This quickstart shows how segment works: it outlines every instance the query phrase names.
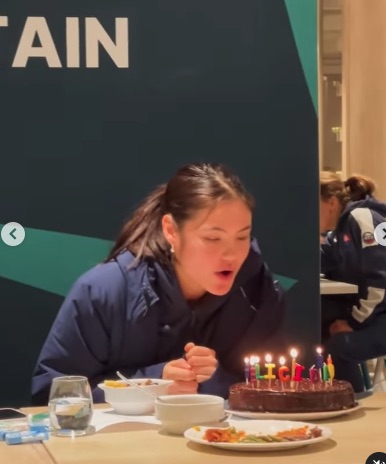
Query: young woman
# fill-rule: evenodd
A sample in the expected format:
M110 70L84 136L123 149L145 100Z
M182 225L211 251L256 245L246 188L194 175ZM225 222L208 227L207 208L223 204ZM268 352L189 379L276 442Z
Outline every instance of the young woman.
M130 378L161 378L173 380L170 391L174 393L203 392L227 396L230 384L244 379L244 357L268 347L273 353L283 317L283 301L282 292L264 263L256 241L251 239L253 201L236 176L220 165L194 164L181 168L168 183L159 187L139 206L123 229L110 254L103 264L95 267L79 278L63 303L39 357L32 381L33 400L35 404L46 404L52 377L71 374L88 376L95 401L103 401L103 394L96 385L107 378L115 378L117 369Z
M358 363L386 354L386 247L379 244L376 240L374 231L377 226L386 220L386 204L377 201L374 197L375 186L372 180L364 176L353 176L344 182L336 174L329 172L322 172L320 176L320 233L327 233L321 256L321 271L328 279L356 284L359 289L359 294L330 296L322 296L322 328L328 351L334 359L337 378L350 381L357 392L363 391L364 387L363 380Z

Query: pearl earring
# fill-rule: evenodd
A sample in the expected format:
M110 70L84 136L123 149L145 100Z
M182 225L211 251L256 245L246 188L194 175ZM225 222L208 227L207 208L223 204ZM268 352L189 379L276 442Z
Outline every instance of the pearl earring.
M171 245L170 251L173 255L175 251L174 248L174 247L175 246Z

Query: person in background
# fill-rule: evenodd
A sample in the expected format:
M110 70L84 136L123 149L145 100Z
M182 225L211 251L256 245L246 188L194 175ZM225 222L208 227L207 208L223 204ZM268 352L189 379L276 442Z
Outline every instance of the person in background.
M63 375L83 375L89 379L95 402L104 401L103 393L96 385L105 379L116 378L117 369L129 378L160 378L173 380L169 393L210 393L227 397L229 387L232 383L244 380L244 357L268 347L274 352L278 340L284 314L283 292L264 263L256 239L251 239L253 200L236 176L220 164L192 164L180 169L169 182L156 188L135 211L121 232L111 252L104 263L93 268L77 280L65 300L42 348L32 379L32 400L35 405L47 403L52 378Z
M356 174L343 182L338 175L331 172L320 172L320 234L327 233L325 241L321 246L321 271L328 279L345 282L357 285L359 290L358 294L346 295L330 295L322 296L322 334L327 350L333 357L336 370L336 377L351 382L356 392L364 391L363 377L358 363L386 354L386 247L377 243L374 232L374 228L386 220L386 204L379 201L374 197L375 185L370 178Z

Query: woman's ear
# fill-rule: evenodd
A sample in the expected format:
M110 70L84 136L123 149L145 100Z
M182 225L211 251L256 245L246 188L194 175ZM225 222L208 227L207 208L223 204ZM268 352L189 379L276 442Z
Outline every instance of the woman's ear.
M167 242L170 244L171 248L174 248L176 240L177 230L176 224L175 223L171 215L172 214L165 214L162 218L162 219L161 223L164 236Z

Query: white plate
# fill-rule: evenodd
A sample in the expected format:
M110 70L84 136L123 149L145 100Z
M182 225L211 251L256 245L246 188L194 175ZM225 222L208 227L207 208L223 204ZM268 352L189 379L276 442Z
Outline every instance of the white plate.
M332 433L330 429L324 426L318 426L322 431L321 437L303 440L286 442L260 443L223 443L209 442L203 439L204 432L211 427L200 426L200 431L195 428L191 428L185 431L184 436L188 439L195 443L229 450L242 451L275 451L292 449L310 445L324 441L331 437ZM229 426L233 426L238 430L243 430L248 433L261 434L276 434L277 432L289 429L302 427L308 425L311 429L317 425L301 422L271 420L235 421L229 420Z
M361 408L361 404L357 403L357 405L352 408L343 410L327 411L323 412L289 413L279 413L261 412L239 411L234 410L226 409L226 412L235 416L250 419L264 419L287 420L299 420L303 421L312 420L319 420L332 418L337 417L344 415L349 414L356 411Z

